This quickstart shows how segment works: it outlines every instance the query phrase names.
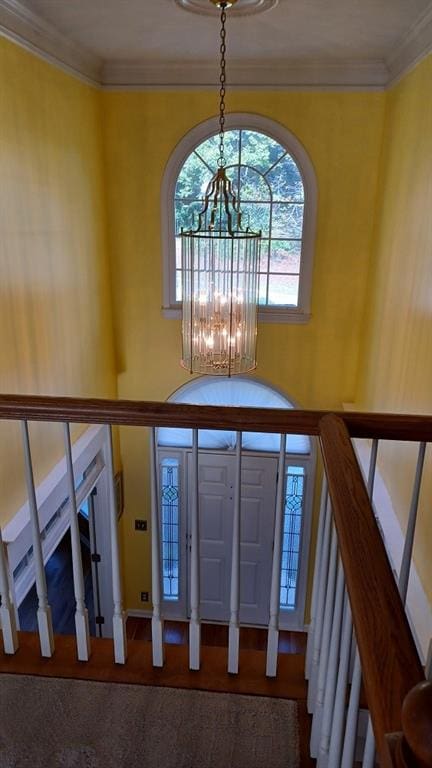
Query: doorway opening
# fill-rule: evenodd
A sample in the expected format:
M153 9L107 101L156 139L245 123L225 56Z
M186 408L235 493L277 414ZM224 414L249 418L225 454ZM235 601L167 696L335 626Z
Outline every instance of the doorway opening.
M241 510L240 622L261 627L268 623L280 435L255 433L251 422L250 430L242 433ZM200 430L198 471L199 499L201 618L207 621L229 622L232 534L234 501L236 433L222 430ZM169 616L185 620L189 617L190 593L191 489L192 430L161 428L158 432L158 456L164 612ZM280 627L290 629L303 629L316 448L308 437L289 435L285 463L283 541L280 569ZM244 376L232 378L218 377L202 377L180 388L169 398L170 402L210 405L293 408L295 404L280 391L257 379Z
M94 426L88 428L73 445L73 467L85 586L85 602L89 613L90 633L100 637L112 637L113 596L112 591L111 546L109 519L110 500L108 471L106 464L106 427ZM74 616L76 605L74 594L70 528L71 509L65 458L57 463L36 488L42 557L46 572L48 603L52 610L54 630L56 634L75 634ZM10 582L18 628L36 632L38 600L36 592L36 568L28 500L3 529L3 541L6 547Z
M75 600L73 586L72 550L69 529L61 539L45 566L48 600L52 613L53 627L55 634L75 635ZM94 599L94 589L92 577L90 539L90 529L86 502L85 509L81 508L78 515L80 534L85 596L85 602L88 612L90 633L92 637L96 635ZM38 632L37 614L38 600L35 584L34 584L18 608L19 618L19 624L22 631Z

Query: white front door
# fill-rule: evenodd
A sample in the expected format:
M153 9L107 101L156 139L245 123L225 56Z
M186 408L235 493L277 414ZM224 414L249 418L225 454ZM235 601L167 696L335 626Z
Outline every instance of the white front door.
M199 459L200 564L201 616L204 620L229 621L230 613L229 607L232 548L233 506L235 475L235 456L231 454L220 454L200 452ZM241 522L241 562L240 581L241 585L240 622L254 624L268 624L269 608L277 467L277 457L266 457L242 456ZM188 486L191 487L191 457L189 453Z

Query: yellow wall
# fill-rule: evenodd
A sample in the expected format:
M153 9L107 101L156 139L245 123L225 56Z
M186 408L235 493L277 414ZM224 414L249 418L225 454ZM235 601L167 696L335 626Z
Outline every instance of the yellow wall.
M1 323L0 392L116 396L116 369L120 397L163 400L189 377L179 366L180 322L161 318L162 277L160 187L164 168L176 144L192 127L216 113L216 93L207 91L120 93L99 93L0 38L0 216ZM260 325L257 375L284 390L305 407L334 408L349 400L372 410L431 411L432 348L430 282L432 251L432 123L432 62L431 57L389 93L235 92L229 96L229 110L260 113L282 123L298 137L311 157L318 178L319 208L312 295L312 320L306 325ZM134 517L149 516L147 435L143 429L125 429L122 433L126 511L122 523L126 577L126 606L140 608L139 591L150 590L149 535L133 531ZM23 501L21 459L18 428L3 424L0 452L1 521L7 519ZM390 448L382 457L383 472L402 496L398 511L403 521L407 504L408 477L412 471L400 449ZM430 597L432 528L425 502L432 488L424 488L416 560ZM35 454L43 444L46 463L38 465L39 473L45 472L61 450L58 427L44 431L36 425L32 431ZM111 316L110 270L112 274L114 320ZM108 237L110 267L105 255Z
M319 192L319 208L312 297L312 320L306 325L259 325L257 375L282 388L305 407L333 408L354 397L358 364L358 344L366 292L385 101L383 93L358 93L230 92L229 110L260 113L283 124L303 143L315 167ZM195 125L216 113L216 92L174 92L104 93L104 116L109 222L109 238L114 290L115 326L120 397L162 400L190 377L180 367L180 322L161 318L162 292L161 227L160 188L165 165L179 140ZM139 603L140 590L150 590L149 557L149 535L133 531L133 518L148 516L148 470L147 439L143 431L129 429L122 432L121 448L125 474L124 558L126 563L126 604L131 608L146 607Z
M358 404L361 408L378 411L432 413L432 71L432 56L431 55L389 92L386 117L370 284L366 304L367 321L359 380ZM380 464L401 521L405 525L414 470L414 450L402 445L391 444L380 448ZM432 463L429 451L424 478L416 541L415 559L425 588L432 603L432 520L430 502L432 495Z
M0 392L55 394L81 396L115 396L116 390L108 261L106 253L105 211L100 94L0 37L0 313ZM0 520L7 520L23 502L22 456L17 425L1 423L0 480L1 495ZM44 429L35 425L32 429L34 455L44 460L38 463L39 476L50 468L61 452L60 426Z

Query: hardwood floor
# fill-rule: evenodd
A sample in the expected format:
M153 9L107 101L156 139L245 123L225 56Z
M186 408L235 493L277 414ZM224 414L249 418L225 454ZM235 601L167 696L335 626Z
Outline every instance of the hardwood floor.
M228 647L228 625L206 623L202 622L201 627L201 640L203 646ZM267 630L263 628L242 627L240 631L240 650L248 650L265 651L267 642ZM285 631L281 630L279 640L279 653L298 654L304 654L306 651L307 633ZM164 640L166 644L188 645L188 622L164 620ZM127 638L151 642L151 620L146 618L129 617L127 621Z

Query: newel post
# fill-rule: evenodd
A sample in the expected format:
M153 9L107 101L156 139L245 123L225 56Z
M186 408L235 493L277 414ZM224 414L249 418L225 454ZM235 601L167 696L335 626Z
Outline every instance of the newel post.
M402 724L403 734L391 734L388 739L392 753L395 768L432 768L432 682L424 681L415 686L406 696L402 708Z

